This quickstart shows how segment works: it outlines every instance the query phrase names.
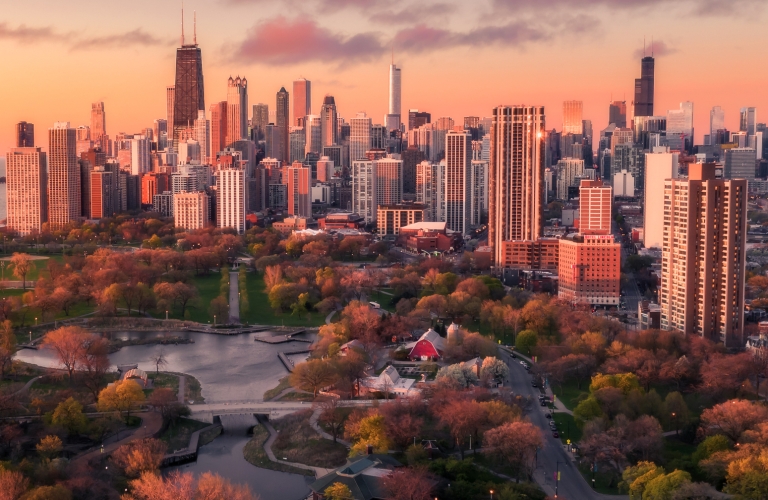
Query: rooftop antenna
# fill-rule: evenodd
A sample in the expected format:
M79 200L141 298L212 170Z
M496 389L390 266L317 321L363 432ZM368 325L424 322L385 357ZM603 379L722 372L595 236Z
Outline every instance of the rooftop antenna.
M651 47L652 53L652 58L654 55L654 40L652 35L652 43Z
M182 0L181 17L181 44L183 47L185 43L184 30L184 11L183 0Z
M391 47L392 53L392 65L394 65L394 40L392 43L392 49Z
M645 58L646 54L646 39L644 35L644 46L643 55Z
M193 11L193 31L194 41L194 45L197 45L196 36L196 11Z

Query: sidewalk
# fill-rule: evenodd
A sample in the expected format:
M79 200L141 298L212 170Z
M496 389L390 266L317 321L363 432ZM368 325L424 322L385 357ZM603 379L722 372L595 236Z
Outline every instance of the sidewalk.
M142 439L146 437L152 437L162 429L162 418L159 412L152 411L148 411L140 414L142 419L141 425L137 428L131 431L120 431L121 439L103 446L103 451L99 445L75 457L71 461L72 463L85 461L87 465L91 460L108 455L124 444L126 444L136 439Z
M309 421L310 425L319 435L325 439L333 441L333 436L326 432L319 426L318 421L320 414L322 410L318 407L313 413ZM352 445L351 443L337 437L336 441L344 446L351 447Z
M298 463L289 462L285 460L278 460L275 456L271 448L272 445L277 437L277 432L271 425L269 422L263 422L263 424L268 431L270 435L264 445L264 450L271 462L279 463L301 469L313 471L317 478L324 476L333 471L333 469L327 469L318 467L314 467Z

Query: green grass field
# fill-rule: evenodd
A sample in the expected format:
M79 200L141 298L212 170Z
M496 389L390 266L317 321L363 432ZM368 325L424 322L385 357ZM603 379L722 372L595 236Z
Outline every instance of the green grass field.
M248 311L240 316L241 322L250 324L271 325L300 326L321 326L325 321L325 315L316 312L300 317L293 315L289 312L284 312L278 316L270 306L268 297L265 291L265 287L263 277L257 273L248 273L247 278L247 289L249 301Z
M34 288L34 283L40 276L49 277L49 273L47 271L47 267L49 260L53 260L63 264L65 258L61 255L51 255L44 259L32 261L32 266L26 277L27 287L30 288L30 281L31 283L31 288ZM6 259L4 268L1 274L5 280L20 280L13 273L13 267L8 259L7 261Z
M561 385L557 384L552 384L551 389L556 396L568 409L573 410L578 404L578 399L582 393L588 393L588 382L583 383L580 391L575 380L569 380Z
M182 317L180 309L176 308L169 310L169 319L184 319L201 323L213 323L213 318L209 310L209 306L212 300L216 298L220 292L220 283L221 277L220 273L210 273L212 274L193 277L190 283L196 287L199 295L199 299L190 305L188 304L186 313L187 317ZM165 311L155 311L152 315L157 318L165 319Z
M581 430L576 426L574 418L572 415L565 413L554 413L553 418L557 426L561 441L565 444L569 438L572 443L578 443L580 441L582 434Z

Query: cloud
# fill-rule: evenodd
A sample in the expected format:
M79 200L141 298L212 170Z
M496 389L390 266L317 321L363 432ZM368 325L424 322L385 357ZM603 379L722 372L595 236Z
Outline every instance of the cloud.
M642 49L637 49L634 53L635 58L640 58L646 55L652 55L656 58L663 57L677 52L677 49L668 46L664 41L656 40Z
M348 62L366 61L379 56L385 51L385 46L381 43L379 34L373 33L362 33L346 36L318 26L314 21L306 19L289 20L281 16L260 23L253 27L235 50L235 59L279 65L294 64L310 61L335 61L342 60Z
M710 15L735 14L742 8L750 8L763 5L763 0L731 0L727 2L720 0L492 0L494 11L515 14L523 10L547 10L557 7L563 7L570 10L577 9L592 9L601 7L616 11L623 10L643 9L652 13L651 7L663 4L672 7L682 7L692 14L706 16Z
M125 48L133 46L160 46L173 44L173 40L161 39L148 33L139 28L131 31L104 36L94 36L90 37L69 33L58 32L49 26L43 27L29 27L22 25L15 27L10 27L5 23L0 23L0 40L7 40L25 44L48 43L54 42L62 44L72 50L90 50L108 48Z
M414 20L429 19L434 22L436 20L445 19L456 11L456 6L446 2L437 2L439 3L427 4L420 3L415 5L410 5L398 10L383 10L371 13L369 19L373 22L395 25L400 24L412 24Z
M372 8L390 6L393 2L389 0L283 0L280 5L286 8L286 6L303 11L304 8L309 7L318 12L331 13L350 8L355 8L363 10ZM224 0L225 3L232 5L269 4L273 3L273 0Z

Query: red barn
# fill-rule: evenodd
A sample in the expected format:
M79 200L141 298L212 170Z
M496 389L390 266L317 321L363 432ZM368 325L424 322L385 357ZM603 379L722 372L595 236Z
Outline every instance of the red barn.
M409 354L409 359L416 361L420 360L424 361L431 360L436 360L441 357L444 349L444 340L438 333L431 329L428 329L413 346Z

